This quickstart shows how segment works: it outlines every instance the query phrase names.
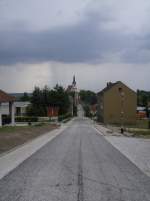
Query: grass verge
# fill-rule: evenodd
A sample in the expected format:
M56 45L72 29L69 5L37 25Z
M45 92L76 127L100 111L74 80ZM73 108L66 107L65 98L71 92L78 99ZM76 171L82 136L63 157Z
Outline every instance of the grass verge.
M150 129L129 129L128 132L132 133L132 136L135 137L148 138L150 138Z
M42 123L34 126L14 126L16 127L9 126L0 128L0 154L2 153L10 150L33 139L37 137L55 129L59 127L55 124L44 124Z

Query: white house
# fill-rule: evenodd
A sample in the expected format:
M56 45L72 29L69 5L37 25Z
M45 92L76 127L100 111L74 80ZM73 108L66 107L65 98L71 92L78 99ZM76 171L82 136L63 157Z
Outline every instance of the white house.
M4 110L3 112L3 107L2 105L7 103L8 107L7 105L8 111L9 116L10 114L11 120L11 125L14 126L15 124L15 107L14 105L15 97L11 96L5 92L1 90L0 91L0 128L2 125L2 117Z
M26 115L27 109L27 107L32 103L28 102L23 102L15 101L14 104L14 108L15 116L22 116ZM1 114L5 115L9 115L9 103L5 102L1 104Z

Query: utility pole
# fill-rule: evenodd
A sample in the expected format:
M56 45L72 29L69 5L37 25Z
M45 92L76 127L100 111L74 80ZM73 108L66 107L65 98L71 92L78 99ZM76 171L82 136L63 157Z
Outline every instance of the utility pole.
M121 87L120 86L119 91L121 99L121 132L123 135L124 131L124 105L125 97L125 93Z

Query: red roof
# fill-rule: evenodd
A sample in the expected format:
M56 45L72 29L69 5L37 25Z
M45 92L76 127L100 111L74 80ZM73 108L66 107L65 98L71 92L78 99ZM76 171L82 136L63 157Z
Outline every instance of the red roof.
M15 101L15 97L12 96L1 90L0 91L0 103L5 102L11 102Z

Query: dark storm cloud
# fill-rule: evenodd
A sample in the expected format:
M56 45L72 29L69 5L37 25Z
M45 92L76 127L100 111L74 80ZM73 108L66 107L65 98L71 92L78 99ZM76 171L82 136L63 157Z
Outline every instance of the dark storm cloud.
M126 63L127 61L128 63L143 64L141 63L145 64L150 62L150 35L144 34L142 35L141 33L141 36L132 36L132 39L128 41L127 46L122 48L124 50L122 54L122 62Z
M119 55L120 59L126 62L137 62L137 55L139 61L145 61L145 53L139 57L138 52L142 45L132 34L125 34L121 32L107 29L104 29L102 25L107 22L108 19L96 13L91 13L87 15L85 20L80 21L80 23L70 26L61 27L52 29L47 31L28 31L24 29L22 31L16 29L8 31L0 31L0 64L14 64L18 62L23 62L27 63L32 62L52 61L67 62L67 63L74 62L107 62L111 61L111 57L107 58L107 55Z

